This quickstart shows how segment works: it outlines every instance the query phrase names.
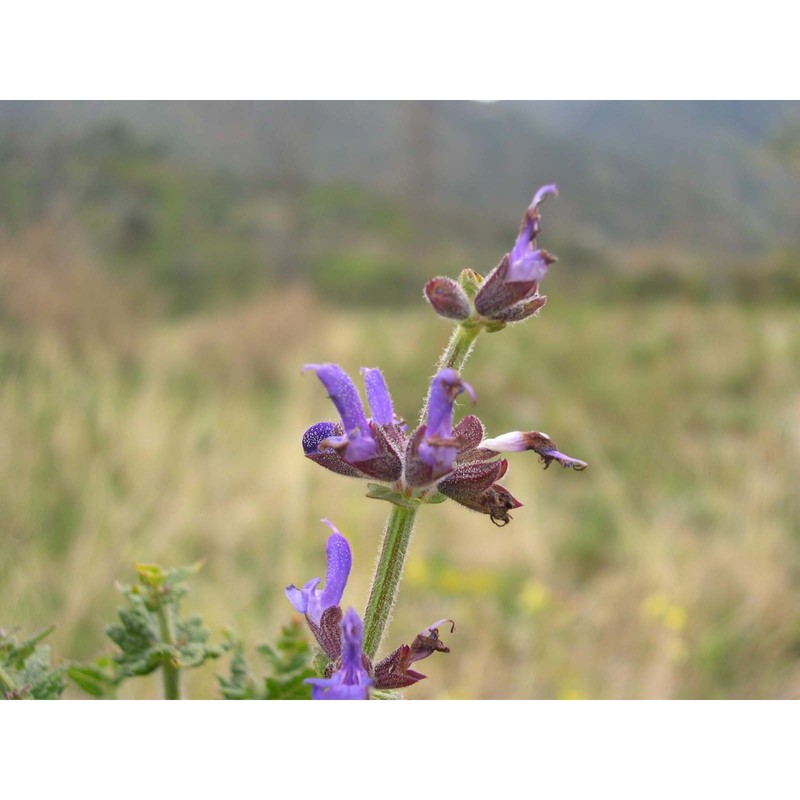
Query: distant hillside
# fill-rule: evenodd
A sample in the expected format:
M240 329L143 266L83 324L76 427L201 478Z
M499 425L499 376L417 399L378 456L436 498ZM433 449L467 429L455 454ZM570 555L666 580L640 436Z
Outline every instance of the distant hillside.
M799 103L588 102L470 103L318 102L126 103L80 103L0 104L0 128L27 126L43 139L75 136L100 123L119 118L143 136L163 142L178 159L250 177L309 185L339 181L359 185L400 201L416 217L478 215L492 225L514 226L527 196L540 184L557 180L562 190L558 211L547 219L553 239L610 248L632 245L666 245L712 253L752 252L796 242L800 209L800 180L772 159L767 145L782 121L800 115Z

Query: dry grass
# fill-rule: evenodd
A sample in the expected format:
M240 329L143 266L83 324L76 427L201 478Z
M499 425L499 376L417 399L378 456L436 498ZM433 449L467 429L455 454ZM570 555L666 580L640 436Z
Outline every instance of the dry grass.
M800 690L800 595L798 581L800 426L800 319L795 311L681 304L600 308L557 299L537 321L481 340L466 374L478 393L478 411L491 430L545 429L565 451L591 462L584 474L548 469L523 455L514 457L506 484L525 504L505 530L451 503L422 510L388 644L402 643L440 616L456 619L451 655L424 662L430 678L408 693L413 697L515 698L794 697ZM130 580L134 561L181 563L206 559L187 602L217 632L229 625L251 643L270 639L291 612L281 589L324 572L322 516L330 517L352 541L356 563L344 602L362 608L387 506L363 497L363 487L305 462L298 443L305 426L332 413L320 384L299 370L306 361L332 360L355 372L360 365L382 366L400 412L413 419L447 327L425 312L334 314L301 292L255 300L240 312L170 324L140 318L133 305L110 284L101 292L120 308L76 342L64 333L89 323L70 304L100 305L76 276L65 294L48 291L40 259L36 290L0 269L4 294L0 346L0 533L4 558L0 567L1 623L35 630L56 620L55 650L61 657L88 658L109 647L102 634L117 605L114 579ZM195 696L214 696L214 665L189 682ZM158 691L144 680L129 690L136 697Z

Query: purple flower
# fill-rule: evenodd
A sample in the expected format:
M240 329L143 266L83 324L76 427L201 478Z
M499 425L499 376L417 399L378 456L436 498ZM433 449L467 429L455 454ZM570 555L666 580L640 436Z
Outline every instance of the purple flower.
M453 430L453 435L458 443L458 451L453 471L437 483L438 492L472 510L489 515L493 523L502 527L512 520L508 512L522 505L511 493L497 482L507 473L508 463L507 459L493 460L497 452L480 448L485 433L484 426L478 418L472 415L466 415Z
M343 429L342 434L338 435L334 431L319 445L332 450L341 451L345 460L352 464L367 460L377 453L377 444L371 432L358 391L350 378L337 364L310 364L305 366L304 370L314 370L328 391L331 399L340 415Z
M361 620L356 612L351 607L345 614L341 624L342 633L341 646L341 667L328 678L311 678L304 681L312 685L312 700L369 700L368 691L373 682L365 665L362 647L362 634L363 628Z
M446 368L440 371L434 378L432 382L429 401L428 420L426 432L426 438L430 439L434 437L446 439L452 436L453 404L458 395L466 391L474 402L476 401L474 391L470 385L463 381L458 372L453 369Z
M335 472L352 477L370 478L390 482L398 479L402 471L401 457L397 450L397 440L404 441L402 430L396 423L391 398L382 375L378 369L362 369L372 417L368 419L355 385L345 371L335 364L307 364L303 370L314 370L325 387L341 418L341 423L319 422L304 432L302 444L306 457Z
M522 221L520 231L510 254L510 262L506 278L506 282L521 282L540 281L546 274L548 265L542 255L543 251L535 248L535 238L538 234L540 229L540 217L537 208L548 194L558 195L558 187L554 184L542 187L537 191Z
M406 463L406 480L412 487L427 484L452 471L454 467L458 450L458 442L453 437L452 425L453 417L453 405L458 395L466 391L475 403L475 393L471 386L463 381L456 370L447 368L440 371L433 379L429 396L427 424L419 428L412 437L412 446L407 450Z
M452 369L443 369L432 379L427 423L408 437L405 424L396 417L389 392L382 374L378 369L362 369L363 376L372 417L367 418L356 388L345 372L336 364L307 365L306 369L314 369L327 389L341 417L341 423L326 421L316 423L304 432L302 443L306 457L339 474L382 481L402 489L430 484L453 470L458 444L452 437L453 403L460 393L467 392L474 401L474 390Z
M496 452L509 452L534 451L540 455L546 469L553 460L567 468L571 467L579 472L588 466L587 462L567 456L559 451L550 437L545 433L533 431L529 432L513 431L492 439L485 439L480 443L480 448Z
M316 588L320 582L320 578L311 579L301 590L291 584L285 591L286 596L297 611L306 615L315 625L319 626L324 612L328 609L339 605L351 570L352 556L348 541L343 537L329 520L323 519L324 523L330 527L333 532L329 537L326 543L327 569L325 588L321 590Z
M362 623L357 613L351 608L343 615L340 603L350 571L352 559L349 543L329 521L323 520L333 531L326 544L327 567L326 584L323 590L318 590L319 578L308 581L301 590L292 585L286 588L286 595L295 610L303 614L322 651L328 657L328 664L322 677L305 680L312 685L312 699L368 699L369 686L379 689L395 689L412 685L426 676L411 669L412 664L436 652L450 652L438 637L438 627L447 619L433 624L421 632L410 645L403 645L374 666L362 649Z
M540 230L541 217L538 209L546 195L558 193L557 187L553 184L541 187L536 193L522 220L520 230L510 253L506 254L498 265L483 281L475 297L474 304L478 313L486 319L505 323L521 321L536 313L546 302L546 298L538 293L539 284L556 258L545 250L537 247L536 238Z

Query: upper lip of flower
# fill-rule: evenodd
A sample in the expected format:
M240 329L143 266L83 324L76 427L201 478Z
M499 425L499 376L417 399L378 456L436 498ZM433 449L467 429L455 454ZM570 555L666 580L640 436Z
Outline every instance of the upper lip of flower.
M328 519L321 520L333 530L326 543L327 569L325 586L323 590L316 589L321 579L315 578L305 584L301 590L293 585L286 587L285 594L296 610L307 615L318 626L323 614L328 608L339 605L348 579L352 564L352 553L348 542Z
M343 434L329 437L318 443L318 448L325 447L336 450L341 450L345 460L352 464L367 460L377 454L378 446L374 438L357 390L347 373L336 364L326 363L322 364L306 364L302 371L313 370L326 388L340 416L343 428ZM380 394L374 387L374 379L372 394L377 398ZM381 415L385 409L378 402Z
M439 371L432 381L428 405L427 423L413 434L406 450L405 471L407 482L413 486L422 486L433 482L453 471L458 453L458 440L452 435L453 405L458 395L465 391L475 403L475 393L471 386L463 380L455 369L446 368Z

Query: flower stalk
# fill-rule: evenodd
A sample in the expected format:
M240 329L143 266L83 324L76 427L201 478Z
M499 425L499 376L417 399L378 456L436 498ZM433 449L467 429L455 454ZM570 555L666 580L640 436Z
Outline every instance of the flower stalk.
M162 665L162 676L165 700L180 700L180 669L171 657L163 660ZM159 624L160 635L162 643L172 648L175 644L175 640L172 620L171 609L161 602L157 602L156 613Z
M446 368L452 368L461 372L471 352L477 337L481 330L481 326L473 324L467 325L459 323L454 329L450 339L437 364L437 372Z
M416 520L417 509L392 504L386 525L379 555L372 581L364 619L364 650L368 657L374 658L389 623L398 592L399 585Z

